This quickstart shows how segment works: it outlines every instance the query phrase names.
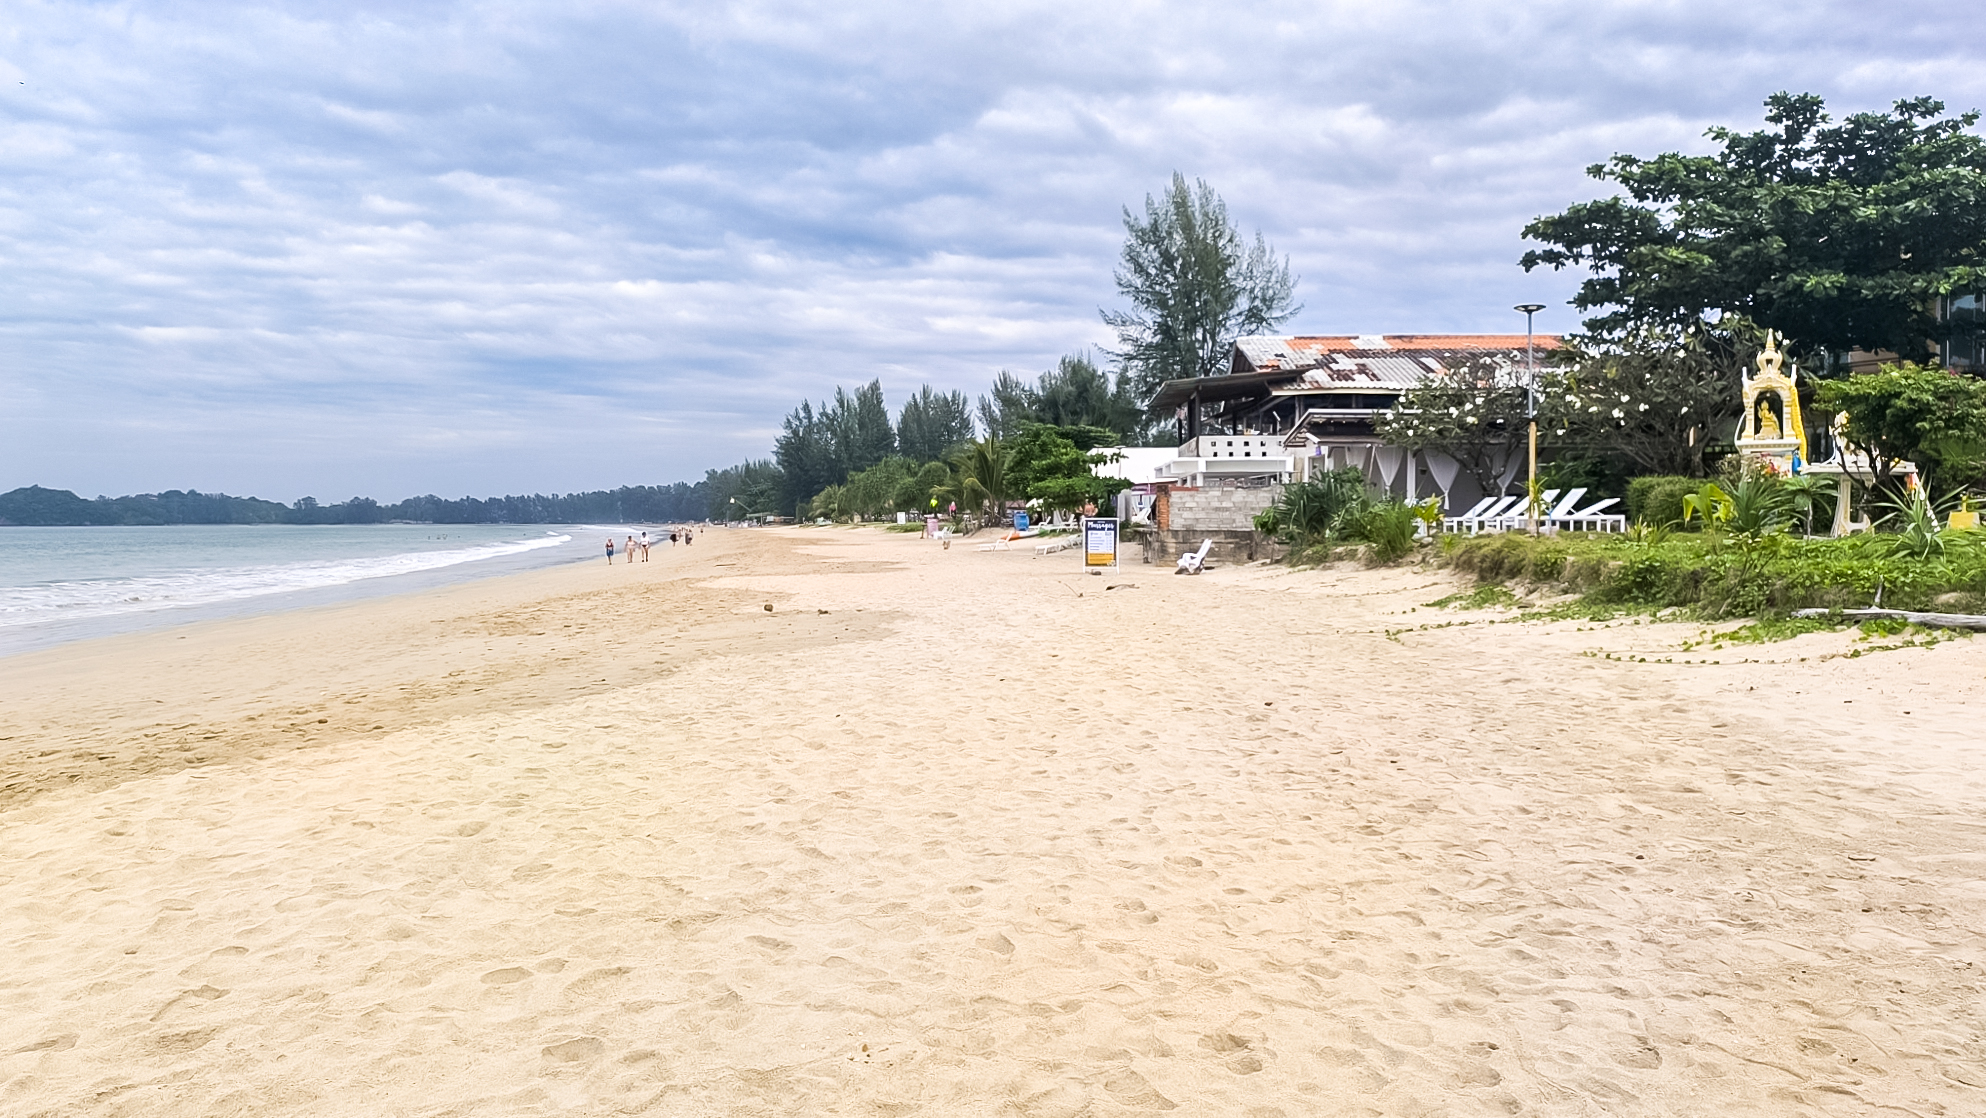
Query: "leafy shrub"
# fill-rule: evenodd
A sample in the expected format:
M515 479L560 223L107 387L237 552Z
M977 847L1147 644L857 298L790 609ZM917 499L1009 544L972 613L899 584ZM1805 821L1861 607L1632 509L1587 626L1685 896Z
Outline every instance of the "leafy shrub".
M1345 468L1324 473L1308 481L1287 485L1274 508L1278 525L1296 545L1335 535L1342 536L1354 528L1368 501L1363 473L1355 468Z
M1909 553L1896 536L1804 540L1776 535L1749 549L1724 546L1711 540L1685 537L1638 543L1620 537L1535 539L1517 532L1445 541L1444 561L1487 585L1522 580L1582 595L1593 604L1632 608L1684 608L1707 619L1731 616L1778 616L1797 608L1861 608L1875 604L1880 588L1882 605L1899 609L1971 609L1986 601L1986 547L1971 547L1969 537L1986 533L1944 533L1969 539L1949 541L1943 551L1921 558Z
M1703 482L1699 479L1667 475L1652 475L1633 479L1627 486L1626 501L1629 519L1655 525L1667 525L1681 521L1683 514L1683 498L1698 491Z
M1393 562L1413 550L1417 521L1413 507L1392 501L1384 501L1366 505L1359 513L1354 530L1346 533L1350 537L1364 540L1372 545L1371 559L1376 563Z
M1750 473L1741 478L1731 492L1731 513L1729 525L1733 531L1754 536L1763 536L1780 531L1789 525L1794 513L1794 496L1778 478L1760 473Z

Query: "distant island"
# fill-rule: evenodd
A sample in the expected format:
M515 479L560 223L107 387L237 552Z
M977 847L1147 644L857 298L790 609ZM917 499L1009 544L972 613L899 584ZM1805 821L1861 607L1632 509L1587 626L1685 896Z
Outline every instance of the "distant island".
M292 505L255 498L177 490L112 498L85 499L70 491L29 485L0 495L0 526L111 526L269 524L323 525L404 522L441 524L642 523L703 520L710 514L711 486L707 481L565 494L446 499L428 494L385 505L365 496L327 505L305 496Z

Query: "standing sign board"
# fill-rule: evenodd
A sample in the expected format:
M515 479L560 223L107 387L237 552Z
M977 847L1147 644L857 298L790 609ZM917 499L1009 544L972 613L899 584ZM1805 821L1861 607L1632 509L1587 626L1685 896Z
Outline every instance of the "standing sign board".
M1083 522L1085 566L1089 568L1118 568L1118 535L1119 521L1115 518L1086 517Z

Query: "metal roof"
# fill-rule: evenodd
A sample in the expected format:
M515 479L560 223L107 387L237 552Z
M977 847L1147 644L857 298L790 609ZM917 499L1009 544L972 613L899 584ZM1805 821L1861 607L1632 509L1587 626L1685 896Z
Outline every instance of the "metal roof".
M1238 373L1314 367L1337 355L1403 354L1417 356L1477 356L1487 352L1523 353L1526 335L1449 335L1421 334L1387 335L1362 334L1337 336L1311 335L1243 337L1235 341L1232 371ZM1539 334L1532 338L1539 351L1550 351L1561 346L1559 335Z
M1525 335L1423 335L1253 336L1237 339L1230 353L1230 375L1167 381L1147 404L1154 410L1184 404L1197 394L1205 404L1254 396L1281 396L1347 392L1402 392L1447 371L1463 361L1485 357L1501 358L1513 368L1524 360ZM1533 340L1540 354L1560 347L1558 335L1536 335Z

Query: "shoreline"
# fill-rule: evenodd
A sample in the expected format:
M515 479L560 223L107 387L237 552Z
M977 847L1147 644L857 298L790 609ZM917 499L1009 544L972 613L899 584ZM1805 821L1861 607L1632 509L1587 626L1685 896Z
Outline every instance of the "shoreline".
M1974 730L1986 645L1968 641L1823 662L1842 634L1811 634L1770 649L1786 662L1699 666L1602 658L1677 642L1690 625L1469 624L1423 605L1455 588L1445 573L1223 567L1189 579L1154 565L1085 578L1077 554L982 553L859 528L714 530L668 564L562 567L428 592L15 656L0 711L10 782L0 793L1 1002L18 1042L0 1046L0 1098L26 1113L197 1115L274 1106L289 1114L639 1112L1194 1114L1823 1112L1832 1107L1966 1111L1986 1053L1986 750Z
M93 589L80 604L82 617L63 612L0 627L0 658L78 641L178 627L218 619L259 616L421 592L479 580L600 559L583 548L581 533L608 531L602 526L565 525L543 528L542 537L565 536L565 543L548 544L529 532L542 526L474 525L470 529L501 528L501 532L467 536L445 533L422 538L426 541L461 539L460 551L488 553L431 565L421 562L449 549L429 547L317 557L307 549L312 533L350 533L351 526L274 525L121 526L19 529L23 532L122 534L130 551L150 556L149 541L131 541L132 533L248 533L264 539L264 529L284 529L300 536L300 550L282 555L249 553L233 564L213 563L211 550L193 565L169 554L163 566L124 563L107 574L88 566L73 579L49 579L45 573L12 569L6 574L29 579L0 592L15 595L10 606L48 610L47 602L34 603L28 595L66 585ZM113 586L155 599L133 609L90 600ZM214 581L215 576L249 577L250 584L230 586ZM252 583L281 578L293 585L274 589ZM403 528L407 525L366 525L357 529ZM45 549L50 554L67 556L65 548ZM343 578L321 581L341 568ZM170 600L190 594L192 601Z

